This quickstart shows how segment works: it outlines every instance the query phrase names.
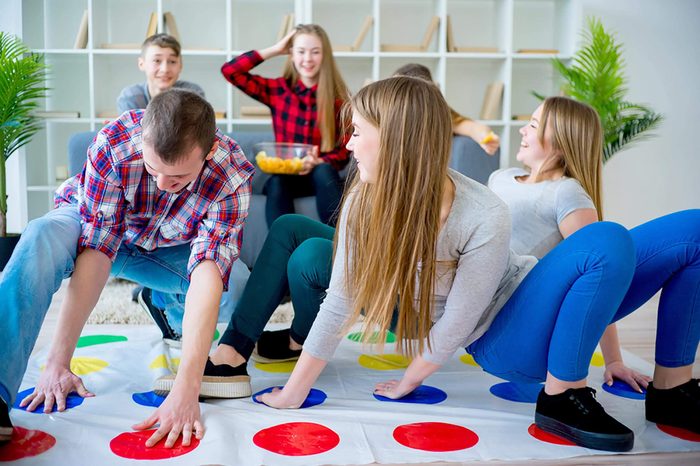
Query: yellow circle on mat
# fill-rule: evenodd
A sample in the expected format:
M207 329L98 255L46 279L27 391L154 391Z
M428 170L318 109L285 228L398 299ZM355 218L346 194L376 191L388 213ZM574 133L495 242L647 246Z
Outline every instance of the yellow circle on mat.
M358 363L363 367L374 370L392 370L405 369L410 363L410 359L400 354L361 354L358 359Z
M89 357L75 357L71 359L70 366L70 370L75 374L81 376L100 371L109 365L106 361L100 359ZM46 367L43 364L39 369L43 371Z
M169 363L166 355L162 354L152 360L149 366L150 369L169 369L174 372L179 368L180 358L171 358Z
M285 361L287 362L273 363L262 363L256 362L254 367L262 371L274 373L291 373L296 365L296 361Z
M603 367L605 364L603 356L600 352L594 352L591 359L591 365L597 367Z
M466 353L459 358L461 362L465 364L470 365L477 367L480 365L476 362L471 354Z

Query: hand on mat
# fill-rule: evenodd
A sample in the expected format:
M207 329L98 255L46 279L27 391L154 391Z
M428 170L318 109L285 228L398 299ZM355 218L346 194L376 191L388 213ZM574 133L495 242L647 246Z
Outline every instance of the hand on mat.
M636 391L642 393L640 386L646 389L652 378L627 367L623 361L615 361L607 365L604 374L604 382L609 385L612 385L614 379L620 380L628 384Z
M51 413L55 403L58 411L64 411L66 408L66 399L68 394L72 392L76 392L82 397L93 397L95 395L87 390L80 378L70 371L69 367L53 365L47 365L41 375L33 393L24 398L20 403L21 408L27 406L27 411L34 411L39 404L44 403L44 413Z
M270 407L280 409L298 409L303 403L308 393L302 397L301 401L292 401L288 400L289 391L286 392L279 388L275 387L271 392L265 393L256 397L256 400Z
M161 405L151 416L141 423L131 426L136 430L144 430L150 428L158 422L160 426L146 442L146 447L152 447L166 436L165 448L172 448L182 433L182 446L189 446L194 432L196 439L202 439L205 431L201 418L200 409L197 397L177 390L175 386Z
M376 384L374 393L381 396L392 399L398 399L407 395L420 386L420 383L414 384L410 384L403 379L401 381L393 380Z

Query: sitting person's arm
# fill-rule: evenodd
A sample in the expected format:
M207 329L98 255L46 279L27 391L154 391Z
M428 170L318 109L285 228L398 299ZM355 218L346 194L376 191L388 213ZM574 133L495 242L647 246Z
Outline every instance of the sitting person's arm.
M459 135L471 137L473 139L481 146L488 155L494 155L500 145L500 138L492 131L490 127L475 121L462 117L462 119L455 122L453 120L453 133Z

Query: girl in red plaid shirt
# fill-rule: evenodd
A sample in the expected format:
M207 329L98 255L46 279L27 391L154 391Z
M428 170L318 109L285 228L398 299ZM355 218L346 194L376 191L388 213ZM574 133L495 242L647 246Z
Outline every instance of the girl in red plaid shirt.
M276 44L262 50L246 52L223 65L222 72L225 78L248 95L269 107L272 114L273 128L277 142L314 144L314 150L303 159L303 168L299 175L272 175L266 183L263 191L267 195L266 216L268 227L279 216L294 212L294 198L315 195L320 219L327 224L334 225L343 185L338 172L344 168L349 159L349 152L345 147L346 138L341 129L339 115L340 107L349 94L347 87L337 68L327 34L319 25L299 25ZM249 73L251 69L269 58L288 54L282 77L266 78Z

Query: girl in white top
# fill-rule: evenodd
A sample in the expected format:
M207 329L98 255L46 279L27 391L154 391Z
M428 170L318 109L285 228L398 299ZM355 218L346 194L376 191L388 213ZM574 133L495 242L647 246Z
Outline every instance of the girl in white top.
M594 109L587 105L565 97L550 97L535 110L530 121L519 130L522 140L516 158L529 169L509 168L496 171L489 177L488 186L509 206L512 222L511 249L518 254L533 255L540 259L564 239L584 226L602 219L601 194L602 154L595 138L586 131L598 117ZM613 379L622 380L641 393L640 386L646 388L651 378L626 367L622 359L616 325L612 323L606 330L600 342L606 368L604 375L605 382L612 386Z

